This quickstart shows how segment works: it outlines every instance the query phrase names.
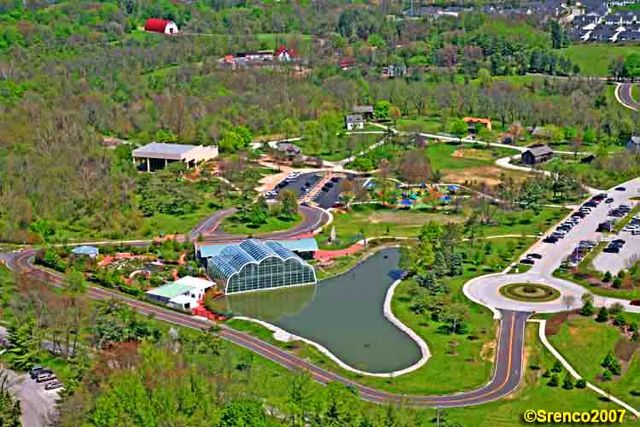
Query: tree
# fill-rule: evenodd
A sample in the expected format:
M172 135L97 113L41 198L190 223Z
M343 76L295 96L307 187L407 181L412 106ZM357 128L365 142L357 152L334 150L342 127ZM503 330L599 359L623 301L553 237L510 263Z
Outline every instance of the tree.
M280 215L284 218L288 220L292 220L297 216L298 212L298 202L296 193L291 190L283 190L278 195L278 199L281 205Z
M252 426L261 427L270 425L266 417L264 407L260 402L252 400L235 400L224 405L221 418L216 427L247 427Z
M20 370L28 370L38 359L40 342L36 335L35 324L31 316L27 320L17 324L11 323L8 329L8 335L9 349L7 353L9 365Z
M567 311L571 309L571 308L574 304L576 299L574 295L569 294L566 294L562 296L562 301L565 306Z
M0 426L13 427L22 427L21 419L21 413L20 402L14 399L9 390L9 380L7 372L3 371L0 374Z
M593 305L593 295L588 293L584 293L581 298L583 303L583 305L580 311L580 314L584 316L589 317L593 315L595 311L595 309Z
M586 388L586 380L582 378L581 378L577 380L575 384L575 387L579 389L583 389Z
M376 119L381 120L385 120L389 118L390 110L392 106L391 102L387 100L380 100L375 103L374 109L374 115Z
M449 334L464 334L468 333L468 327L467 320L469 315L468 310L466 305L462 303L453 303L444 308L440 315L440 319L444 324L439 329L439 331Z
M573 389L574 387L573 378L569 372L567 372L564 378L562 387L567 390Z
M450 129L450 133L458 137L460 141L468 134L468 127L467 123L463 120L461 119L457 119L452 122Z
M609 314L607 308L603 306L600 309L598 312L596 319L597 322L607 322L609 318Z
M550 379L547 384L548 386L553 387L558 387L559 385L559 378L558 374L555 373L551 375Z
M408 151L403 155L398 168L403 179L404 180L409 183L423 183L428 181L431 176L431 165L424 149L415 149Z
M160 336L160 331L126 304L116 300L98 301L95 306L91 331L93 335L93 341L96 348L105 348L114 343L129 341L139 341L145 338L156 339Z
M562 363L561 365L560 361L556 360L551 370L551 372L555 373L559 373L562 372L563 368Z

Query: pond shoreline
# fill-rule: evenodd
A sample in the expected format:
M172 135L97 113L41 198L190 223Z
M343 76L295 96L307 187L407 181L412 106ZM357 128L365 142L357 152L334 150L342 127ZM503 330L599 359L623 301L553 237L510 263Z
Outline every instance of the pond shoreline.
M391 378L403 375L414 371L420 368L428 361L431 356L427 343L416 333L402 322L394 315L391 307L395 290L402 280L398 279L387 289L383 306L383 314L386 319L402 332L409 336L419 347L421 354L420 359L410 366L402 369L390 372L369 372L358 369L346 363L324 346L312 340L291 333L282 328L265 321L245 316L238 316L233 318L240 320L251 322L262 326L273 332L273 338L281 342L289 343L296 341L300 341L312 346L339 366L348 371L361 375L385 378Z

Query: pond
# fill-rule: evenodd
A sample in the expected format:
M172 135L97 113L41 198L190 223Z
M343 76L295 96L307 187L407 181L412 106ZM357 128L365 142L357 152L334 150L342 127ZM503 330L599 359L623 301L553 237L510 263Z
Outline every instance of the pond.
M264 320L296 335L306 338L324 346L345 363L357 369L374 373L390 372L410 367L422 357L418 344L383 316L383 305L387 290L400 275L398 267L400 251L396 248L379 251L345 274L321 282L316 286L308 286L283 290L234 295L226 298L227 309L235 314Z

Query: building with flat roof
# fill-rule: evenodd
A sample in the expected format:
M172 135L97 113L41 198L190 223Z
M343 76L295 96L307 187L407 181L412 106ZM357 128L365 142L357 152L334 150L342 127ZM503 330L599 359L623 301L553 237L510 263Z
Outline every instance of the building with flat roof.
M78 246L73 248L71 251L74 255L81 256L87 256L91 258L95 258L98 256L99 252L99 248L98 248L94 246L82 245L83 246Z
M205 161L218 157L218 149L214 146L200 146L182 144L162 143L153 142L132 151L133 162L135 166L149 172L154 170L166 168L169 163L178 162L182 162L189 168Z
M227 294L246 292L312 284L316 284L317 280L314 268L300 257L276 241L262 241L250 239L237 244L228 244L216 254L206 259L206 266L209 276L218 282Z
M146 292L148 298L171 307L185 311L189 311L196 307L198 303L203 297L205 293L215 285L215 283L204 279L188 276L178 280L150 290Z

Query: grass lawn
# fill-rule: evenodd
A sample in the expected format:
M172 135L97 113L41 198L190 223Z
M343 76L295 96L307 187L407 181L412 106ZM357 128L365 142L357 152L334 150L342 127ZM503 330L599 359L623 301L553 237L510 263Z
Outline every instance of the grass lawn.
M598 323L593 318L579 317L572 317L562 325L558 334L549 337L550 342L576 369L582 375L590 382L620 398L635 407L640 406L640 395L634 391L640 391L640 358L637 349L628 363L623 363L623 374L610 381L604 382L600 380L599 376L605 370L600 365L608 352L615 352L616 343L622 338L618 328L608 323ZM637 314L625 313L626 322L638 322L640 318Z
M569 214L570 210L562 208L543 207L537 215L531 211L498 211L494 214L491 224L481 226L480 230L484 236L505 235L520 235L518 234L533 235L543 233L562 218Z
M223 231L230 234L247 235L254 235L268 233L292 228L302 221L302 217L298 214L293 220L287 220L273 216L269 216L266 222L258 227L255 227L237 220L235 216L228 217L224 219L221 225Z
M436 116L431 117L426 117L404 118L398 119L396 122L396 128L399 130L412 132L417 131L425 133L441 133L446 131L449 127L447 120Z
M556 169L573 171L579 180L585 184L596 188L605 189L609 188L633 178L632 174L619 172L610 170L599 169L593 165L572 161L564 160L558 156L543 165L544 170L551 170Z
M635 84L632 88L631 94L633 99L638 102L640 102L640 86L639 84Z
M608 44L575 44L561 50L562 53L575 64L579 65L581 74L587 76L595 76L606 77L608 74L608 67L612 60L618 57L625 57L632 53L640 53L640 46L621 46Z
M340 141L336 135L331 145L323 143L314 148L313 143L310 139L306 138L294 143L300 147L305 155L318 155L323 159L329 161L335 161L342 160L352 155L365 150L373 144L380 141L385 136L382 134L352 134L344 136ZM313 151L319 148L319 152Z
M464 217L458 215L410 210L401 210L386 208L376 205L355 206L347 213L334 212L334 220L331 226L325 228L322 233L316 236L321 248L334 249L347 247L366 236L367 238L387 236L402 237L416 237L422 225L430 221L435 221L440 223L455 222L464 222ZM332 244L327 243L333 226L335 228L337 241Z

